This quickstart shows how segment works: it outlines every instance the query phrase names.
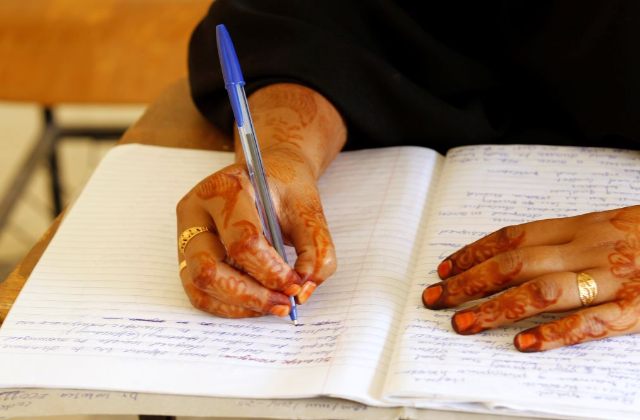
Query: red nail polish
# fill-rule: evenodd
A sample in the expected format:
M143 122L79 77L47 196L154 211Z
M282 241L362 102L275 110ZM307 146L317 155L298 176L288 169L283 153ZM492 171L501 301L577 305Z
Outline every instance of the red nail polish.
M288 315L290 311L290 307L283 305L278 305L274 307L270 310L270 314L281 317L284 317Z
M288 287L281 293L283 293L289 296L296 296L300 293L301 289L301 287L300 286L296 284L293 284Z
M469 328L475 324L477 318L475 313L471 311L467 312L460 312L455 314L453 318L452 323L455 331L459 334L469 334L475 331L468 331Z
M440 263L437 269L439 277L442 279L448 278L451 274L452 270L452 262L449 258Z
M298 302L301 304L305 303L311 295L315 290L317 286L316 284L310 281L308 281L303 285L301 290L297 297L298 297Z
M514 340L514 343L517 349L522 352L532 352L539 351L540 344L536 335L537 334L524 332L517 335Z
M431 286L426 289L423 293L422 300L423 298L423 304L428 307L432 306L432 305L438 301L441 295L443 290L441 285L434 285L436 286Z

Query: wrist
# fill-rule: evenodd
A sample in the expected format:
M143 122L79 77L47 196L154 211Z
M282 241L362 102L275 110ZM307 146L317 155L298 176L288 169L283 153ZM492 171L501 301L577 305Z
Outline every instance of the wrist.
M346 142L346 126L341 116L329 101L317 92L304 86L292 84L278 84L266 86L254 93L248 98L258 141L263 153L269 150L279 152L293 153L303 159L305 164L312 172L314 177L318 179ZM236 132L236 160L245 160L242 151Z
M285 163L290 166L295 167L299 177L302 173L306 179L310 178L316 181L319 179L322 174L320 167L316 160L301 150L286 144L273 144L266 147L261 147L261 152L264 160L267 161L271 160L277 162Z

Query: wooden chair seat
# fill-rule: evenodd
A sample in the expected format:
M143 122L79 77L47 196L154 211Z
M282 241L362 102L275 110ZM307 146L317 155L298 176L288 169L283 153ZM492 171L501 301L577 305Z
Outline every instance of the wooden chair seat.
M4 196L0 198L0 230L6 221L33 172L43 159L48 159L55 216L63 207L56 152L56 144L61 137L118 138L127 127L78 127L70 130L57 125L51 106L62 104L144 104L151 103L168 85L186 76L188 43L190 36L198 22L205 14L212 0L1 0L0 8L0 100L36 102L43 105L44 130L40 140L36 142Z
M2 0L0 6L0 99L35 102L49 106L62 103L150 103L171 83L187 74L187 48L190 35L200 19L204 16L213 0Z

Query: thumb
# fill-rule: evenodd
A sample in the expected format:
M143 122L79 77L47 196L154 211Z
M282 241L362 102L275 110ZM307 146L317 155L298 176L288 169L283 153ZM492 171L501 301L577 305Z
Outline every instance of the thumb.
M300 304L305 303L318 286L336 271L337 263L335 249L317 190L309 188L303 196L296 197L294 212L290 217L293 228L290 232L290 238L298 256L294 269L300 276L303 282L301 292L297 295L297 299Z

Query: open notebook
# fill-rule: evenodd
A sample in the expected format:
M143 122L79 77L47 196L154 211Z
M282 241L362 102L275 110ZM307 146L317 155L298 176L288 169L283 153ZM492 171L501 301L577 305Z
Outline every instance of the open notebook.
M456 249L505 225L640 204L640 151L540 146L478 146L453 149L446 158L426 148L402 147L341 153L320 182L325 211L338 253L339 271L317 290L310 301L298 309L302 326L294 327L285 319L272 317L244 320L218 319L191 308L178 277L175 204L197 181L233 161L232 153L185 150L127 144L109 152L74 205L34 271L0 331L0 387L50 387L257 398L335 396L375 405L508 408L593 418L622 419L640 416L640 335L604 340L542 353L522 354L513 349L512 338L518 331L553 319L547 315L472 336L456 336L449 323L453 311L429 311L421 303L422 288L438 280L435 269L441 260Z

